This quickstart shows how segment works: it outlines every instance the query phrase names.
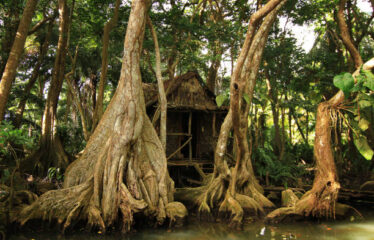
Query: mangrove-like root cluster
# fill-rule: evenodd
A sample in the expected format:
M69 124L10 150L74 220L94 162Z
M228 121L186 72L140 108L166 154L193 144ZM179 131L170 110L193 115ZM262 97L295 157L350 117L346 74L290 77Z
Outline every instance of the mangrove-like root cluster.
M334 183L328 182L325 184L319 183L314 185L312 189L304 194L298 201L294 201L294 204L290 206L279 208L269 213L266 217L266 222L276 223L284 221L288 216L295 217L305 217L328 218L336 218L336 211L338 192L340 188L339 183L335 182Z
M274 204L267 199L262 193L249 182L246 182L245 187L233 194L228 187L229 185L230 178L226 178L219 174L217 177L213 178L204 186L197 188L190 188L178 189L175 195L176 200L182 201L188 205L197 207L198 217L203 220L213 220L215 217L223 220L228 220L230 227L235 228L240 228L242 225L243 219L246 215L257 216L265 215L265 208L273 208Z

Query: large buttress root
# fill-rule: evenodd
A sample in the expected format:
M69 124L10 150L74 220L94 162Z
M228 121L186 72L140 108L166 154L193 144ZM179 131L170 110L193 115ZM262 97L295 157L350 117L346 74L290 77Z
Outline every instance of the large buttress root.
M251 17L247 35L236 65L231 81L231 94L230 109L221 127L215 153L215 166L213 175L207 184L197 189L185 189L178 191L176 195L177 199L183 200L183 197L188 196L188 202L192 202L198 206L198 212L200 217L206 217L211 218L213 214L218 209L217 215L222 218L229 219L230 227L239 228L241 226L245 213L264 214L264 208L275 207L263 194L263 190L254 176L247 139L249 106L247 102L242 100L244 92L250 97L249 102L252 98L257 74L263 51L271 25L275 19L278 11L286 1L269 1L269 2ZM229 166L224 156L226 151L228 141L228 137L232 128L234 128L234 135L236 147L236 161L234 166ZM258 23L263 19L262 24Z
M133 0L125 41L123 62L119 84L112 100L90 139L81 157L71 164L67 169L65 176L64 189L47 192L31 205L24 208L15 219L24 225L28 220L41 218L47 220L57 219L64 229L70 226L77 221L86 221L90 227L97 227L104 231L113 226L120 224L123 232L130 231L134 222L134 213L141 214L155 224L163 224L166 218L171 219L171 225L178 219L183 219L187 213L183 205L173 201L174 184L168 173L165 153L157 134L146 113L142 89L139 62L143 39L146 15L150 2L142 0Z

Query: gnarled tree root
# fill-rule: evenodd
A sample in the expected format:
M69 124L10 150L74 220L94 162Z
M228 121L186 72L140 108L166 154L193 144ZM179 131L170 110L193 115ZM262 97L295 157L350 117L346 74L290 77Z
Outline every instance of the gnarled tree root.
M31 219L41 219L45 221L52 221L52 219L57 219L58 224L62 226L63 232L70 226L80 220L87 220L87 224L90 228L98 226L104 233L107 227L104 222L101 210L95 206L93 199L93 179L79 185L69 188L50 191L42 195L39 199L29 206L25 207L18 213L13 215L11 221L18 222L23 225ZM151 209L145 201L134 199L126 186L122 182L121 188L118 194L114 199L118 198L120 202L119 209L122 215L122 225L121 229L123 233L129 232L133 223L133 214L141 211L150 217L156 214L155 209ZM175 224L181 224L187 215L187 210L181 203L175 202L171 202L166 205L163 217L170 219L169 227ZM157 215L157 220L163 222Z
M286 207L279 208L271 212L266 216L265 221L267 222L276 223L281 222L286 220L289 216L297 218L303 217L326 218L331 218L335 219L336 215L337 195L338 197L339 184L337 183L332 184L328 182L327 186L322 188L318 188L318 186L324 186L320 184L315 184L315 187L311 190L305 193L300 200L297 201L294 206Z
M207 185L197 188L188 188L178 189L175 195L176 199L184 202L188 206L193 206L197 207L198 218L202 220L212 220L216 217L224 220L228 220L230 228L240 228L242 225L243 219L245 215L252 215L257 216L265 214L264 208L273 208L274 206L261 192L257 191L256 187L247 183L247 188L243 191L233 194L228 189L228 181L221 175L216 176L218 177L212 179Z

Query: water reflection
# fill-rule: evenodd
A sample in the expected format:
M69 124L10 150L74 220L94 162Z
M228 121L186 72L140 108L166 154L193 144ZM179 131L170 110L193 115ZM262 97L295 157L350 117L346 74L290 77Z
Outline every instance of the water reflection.
M307 222L301 223L283 224L272 226L266 225L260 222L251 223L244 226L242 231L234 231L228 228L226 224L218 223L200 223L191 221L188 225L182 228L173 230L159 229L147 229L125 236L116 233L105 235L81 232L63 236L55 233L22 233L11 236L10 239L31 240L29 239L41 240L45 239L72 240L81 240L85 239L94 240L113 240L117 239L154 240L204 240L208 239L219 240L242 240L246 239L253 240L292 240L296 239L317 240L374 240L374 221L368 221L360 223L313 223Z

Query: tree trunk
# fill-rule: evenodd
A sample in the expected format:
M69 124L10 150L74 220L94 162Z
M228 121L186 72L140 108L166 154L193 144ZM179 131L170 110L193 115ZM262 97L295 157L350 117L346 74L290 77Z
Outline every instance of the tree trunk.
M340 186L338 181L331 143L331 113L337 110L344 102L345 96L341 90L330 99L330 100L320 103L317 110L314 150L314 155L317 169L312 189L303 195L293 208L279 208L268 214L267 220L275 222L283 219L288 215L295 215L307 216L311 215L319 217L335 217L335 208ZM362 66L362 59L358 51L353 45L344 17L344 11L346 0L340 0L339 5L338 17L339 27L342 39L345 46L349 51L357 69L353 74L354 79L360 72L360 67L366 70L374 69L374 58L370 60Z
M284 156L285 150L286 135L285 122L286 112L285 114L285 109L282 105L280 108L281 114L281 135L280 133L281 141L280 139L281 146L279 154L279 160L282 160ZM290 136L292 137L291 134L290 132ZM289 140L291 141L292 138Z
M5 32L3 37L1 38L0 59L0 78L1 80L6 65L8 60L9 55L15 38L20 21L19 16L21 12L22 9L19 9L20 1L20 0L13 0L8 12L4 12L3 24Z
M155 47L156 63L156 74L158 86L159 99L160 113L160 139L163 147L166 152L167 127L167 100L165 92L164 85L162 80L161 69L161 62L160 51L156 32L149 17L148 18L148 22L154 43Z
M221 127L215 153L215 164L213 176L207 185L194 189L187 189L177 192L176 197L185 198L199 205L199 214L210 215L212 209L218 207L219 214L228 215L231 217L230 225L236 227L240 226L245 212L263 213L263 207L273 207L272 203L262 195L262 189L255 178L251 162L247 138L248 126L248 116L250 104L244 101L243 94L248 94L250 103L252 99L259 65L261 61L263 51L270 28L276 17L278 11L286 1L281 1L271 0L251 17L245 41L242 49L237 61L231 80L231 90L230 109ZM232 128L234 129L234 136L236 153L235 166L230 168L224 156L227 148L228 137ZM264 19L260 27L256 30L262 18Z
M49 167L53 167L66 168L69 162L68 158L62 146L62 144L57 134L57 118L56 120L57 105L64 77L65 62L67 47L68 17L68 11L66 3L66 0L59 0L58 4L59 12L59 36L55 60L52 74L52 78L49 89L44 111L42 118L42 132L39 149L31 155L25 164L24 168L27 170L36 167L34 166L29 166L35 163L40 174L46 174Z
M14 126L18 129L21 125L23 114L29 94L37 79L39 75L39 71L49 47L49 42L51 35L54 23L55 22L51 20L49 23L47 33L44 42L41 47L37 62L34 68L31 76L26 86L17 108L16 114L14 122Z
M272 112L274 128L274 133L273 144L274 154L279 157L281 154L282 145L281 138L280 128L279 119L279 112L278 108L279 108L278 102L278 98L277 94L272 87L273 85L274 87L274 81L271 81L270 78L269 74L266 73L267 77L266 81L268 90L268 95L270 99L270 103Z
M279 208L268 214L267 219L268 221L277 222L283 220L288 215L294 215L324 217L331 218L335 218L335 208L340 186L338 180L331 143L331 112L339 108L344 102L344 92L340 91L329 100L321 103L318 106L316 119L316 125L314 147L314 155L317 169L312 189L303 195L303 197L296 203L295 207L289 208ZM363 70L370 70L374 68L374 58L363 65ZM355 77L359 74L360 68L357 69L353 75Z
M4 118L7 100L10 92L12 83L16 75L16 71L21 57L26 39L33 15L34 15L35 10L38 0L28 0L25 7L20 23L18 27L17 33L11 49L10 54L1 79L0 86L0 123Z
M107 80L108 60L108 55L109 41L110 33L112 30L116 25L118 21L118 13L120 4L120 0L116 0L115 6L114 13L113 17L105 24L104 29L103 39L102 58L101 74L99 84L99 88L96 103L94 107L93 122L92 127L92 131L95 129L104 111L103 107L104 95L105 88Z
M208 72L207 82L207 86L209 90L213 93L216 93L216 86L218 71L219 70L222 57L222 48L221 44L219 40L215 40L217 41L214 41L214 48L213 52L214 56L214 61L213 59Z
M72 69L70 72L65 75L66 80L69 90L71 99L74 103L81 117L81 122L83 131L83 135L85 140L88 141L91 134L88 127L88 118L85 111L84 110L78 88L75 83L73 79L74 77L78 52L78 47L77 45L74 56L71 63Z
M291 107L289 107L289 114L291 114L291 118L292 116L297 126L297 128L301 136L306 144L308 144L307 138L304 134L298 120L298 118L293 108ZM307 121L308 122L308 113L306 113L306 117ZM307 123L307 124L308 127L308 123ZM290 122L289 124L291 124ZM308 131L307 129L306 131Z
M351 57L353 60L356 69L362 65L363 61L357 48L355 47L347 25L345 19L344 14L345 6L347 2L347 0L340 0L339 3L339 7L337 15L338 23L340 31L340 35L345 47L347 48L350 53Z
M166 217L173 221L186 215L186 209L182 204L173 202L174 185L168 173L165 153L157 134L146 113L139 65L147 13L151 1L143 0L133 0L125 40L121 74L117 89L110 103L88 143L82 156L68 167L65 177L64 189L47 192L31 205L23 209L17 219L23 223L33 218L57 219L59 223L64 223L64 229L70 225L73 220L80 219L87 220L89 226L97 226L104 231L118 222L122 223L122 231L126 232L130 230L134 220L133 213L141 213L150 220L156 220L158 224L162 223Z

